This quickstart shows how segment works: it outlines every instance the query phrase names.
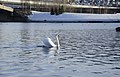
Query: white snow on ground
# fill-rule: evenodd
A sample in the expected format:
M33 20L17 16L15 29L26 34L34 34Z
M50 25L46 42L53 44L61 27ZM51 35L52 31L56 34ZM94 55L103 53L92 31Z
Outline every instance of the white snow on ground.
M50 15L50 12L42 12L32 11L32 15L29 16L30 21L31 20L38 21L120 21L120 13L116 14L92 14L78 13L68 13L66 12L62 14L58 15Z

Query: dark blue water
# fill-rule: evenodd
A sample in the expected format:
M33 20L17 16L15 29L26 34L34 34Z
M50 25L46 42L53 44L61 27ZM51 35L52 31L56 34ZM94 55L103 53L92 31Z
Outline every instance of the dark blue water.
M118 23L0 23L0 77L120 77L120 32L116 32L115 29L116 27L120 26L120 24ZM42 40L46 37L50 37L54 42L55 38L56 33L57 34L61 35L60 36L60 41L61 47L59 50L55 50L42 47L43 45Z

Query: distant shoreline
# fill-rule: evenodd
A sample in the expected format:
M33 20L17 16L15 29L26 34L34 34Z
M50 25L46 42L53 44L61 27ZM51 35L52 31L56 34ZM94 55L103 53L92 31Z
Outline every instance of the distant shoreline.
M30 20L26 21L0 21L0 22L4 23L11 22L12 24L12 22L16 23L20 23L18 22L23 23L120 23L120 21L35 21Z
M28 23L120 23L120 21L28 21Z
M11 15L13 14L6 12L8 11L4 12L2 9L0 12L0 22L16 22L31 23L120 23L120 16L119 12L118 14L91 14L75 13L70 13L66 12L59 15L51 15L50 12L42 12L32 11L32 14L26 17L26 16L23 17L15 12L14 11L14 15Z

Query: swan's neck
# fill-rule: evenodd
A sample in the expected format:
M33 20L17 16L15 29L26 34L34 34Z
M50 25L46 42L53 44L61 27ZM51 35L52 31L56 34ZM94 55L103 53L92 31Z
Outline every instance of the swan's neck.
M60 43L58 35L56 36L57 46L58 50L60 47Z

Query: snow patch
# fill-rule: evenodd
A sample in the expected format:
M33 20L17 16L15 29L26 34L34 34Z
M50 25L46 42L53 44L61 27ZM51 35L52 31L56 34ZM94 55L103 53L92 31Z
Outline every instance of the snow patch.
M30 20L37 21L120 21L120 13L114 14L93 14L79 13L68 13L66 12L62 14L58 15L51 15L50 12L42 12L32 11L32 15L30 15L28 16Z

